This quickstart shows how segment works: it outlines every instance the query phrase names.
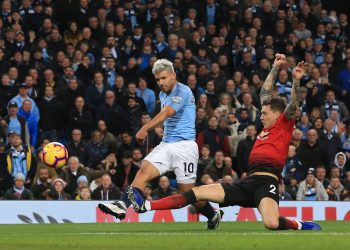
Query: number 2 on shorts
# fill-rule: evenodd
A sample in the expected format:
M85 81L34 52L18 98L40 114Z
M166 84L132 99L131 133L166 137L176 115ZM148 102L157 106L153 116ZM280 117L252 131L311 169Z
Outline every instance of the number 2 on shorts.
M276 194L276 186L272 184L270 186L271 190L269 192L273 194Z

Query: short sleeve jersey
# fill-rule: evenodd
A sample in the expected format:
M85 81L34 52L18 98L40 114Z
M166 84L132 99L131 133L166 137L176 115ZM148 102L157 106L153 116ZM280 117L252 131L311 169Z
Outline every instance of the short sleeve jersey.
M282 113L274 125L268 128L263 128L259 135L257 137L249 157L249 166L255 165L255 171L258 171L259 165L264 166L269 166L273 168L278 168L281 172L285 163L288 155L288 151L289 145L291 140L295 125L295 120L288 120L284 113Z
M195 120L196 116L195 105L195 99L192 92L189 87L181 83L177 82L175 87L169 95L163 92L159 94L161 104L161 108L168 106L172 107L176 112L173 116L168 118L164 123L164 131L163 142L174 142L182 140L195 140Z

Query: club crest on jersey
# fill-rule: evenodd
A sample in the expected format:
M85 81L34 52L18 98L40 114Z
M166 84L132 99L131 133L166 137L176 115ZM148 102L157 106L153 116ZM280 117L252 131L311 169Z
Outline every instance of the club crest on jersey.
M173 104L174 103L178 103L181 102L182 98L179 96L173 96L172 99Z
M262 140L266 140L267 139L270 132L268 131L261 131L261 132L257 137L257 139Z

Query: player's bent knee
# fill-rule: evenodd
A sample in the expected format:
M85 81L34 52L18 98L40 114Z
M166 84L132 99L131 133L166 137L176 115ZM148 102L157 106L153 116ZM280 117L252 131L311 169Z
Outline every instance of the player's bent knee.
M270 230L276 230L278 228L279 224L278 218L277 220L275 219L266 219L262 221L264 222L263 223L265 227L266 228Z

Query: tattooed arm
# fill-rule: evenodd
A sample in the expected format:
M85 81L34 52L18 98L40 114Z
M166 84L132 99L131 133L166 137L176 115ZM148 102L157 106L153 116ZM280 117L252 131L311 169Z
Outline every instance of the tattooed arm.
M261 104L262 104L264 100L269 100L271 97L271 92L278 74L280 66L284 64L286 62L286 58L285 55L281 54L276 54L276 57L274 61L273 66L270 72L265 80L260 92L260 100Z
M299 97L300 89L300 80L306 72L307 66L303 61L298 63L298 64L294 69L292 74L293 76L293 85L291 95L291 101L287 106L284 113L285 113L286 118L290 120L295 119L297 110L298 108Z

